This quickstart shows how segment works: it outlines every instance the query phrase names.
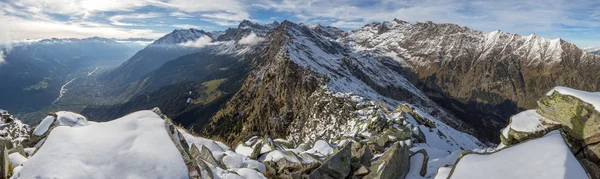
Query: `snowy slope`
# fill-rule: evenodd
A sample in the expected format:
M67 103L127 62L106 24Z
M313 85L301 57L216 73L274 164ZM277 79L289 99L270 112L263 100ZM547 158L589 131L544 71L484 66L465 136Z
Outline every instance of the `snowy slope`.
M79 127L60 126L53 129L47 139L37 153L24 163L19 173L14 175L13 178L141 178L188 178L188 171L181 156L165 130L164 120L151 111L140 111L109 122L95 124Z
M453 127L463 130L469 130L467 126L462 124L462 122L445 113L439 106L432 101L398 72L392 69L395 65L389 63L393 59L378 51L358 51L339 41L325 36L305 26L299 25L289 22L283 22L287 23L286 30L290 40L285 46L282 52L285 52L293 62L302 67L310 70L318 74L328 80L325 89L335 93L351 93L369 100L386 104L393 108L398 105L404 103L408 103L413 105L428 113L436 113L436 117L445 123Z

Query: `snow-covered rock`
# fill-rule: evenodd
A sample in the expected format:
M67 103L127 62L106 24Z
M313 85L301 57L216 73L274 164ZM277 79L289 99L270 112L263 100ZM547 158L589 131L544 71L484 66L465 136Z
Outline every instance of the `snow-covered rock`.
M34 155L24 164L22 169L12 177L14 178L132 178L188 178L188 171L180 154L165 129L164 120L151 111L139 111L112 121L79 127L59 126L53 129L44 143Z
M450 178L495 178L502 179L506 178L523 179L581 178L588 178L586 172L573 155L567 145L564 141L559 131L554 131L541 138L533 140L489 154L469 154L462 157L454 168L451 173Z

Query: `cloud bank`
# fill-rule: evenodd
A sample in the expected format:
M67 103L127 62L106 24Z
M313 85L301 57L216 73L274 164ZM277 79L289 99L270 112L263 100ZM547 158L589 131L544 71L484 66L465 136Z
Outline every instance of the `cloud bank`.
M238 41L238 44L245 45L255 45L265 40L263 39L265 38L257 36L255 33L251 32L250 34L244 37Z
M188 41L184 43L179 44L180 46L189 47L202 48L204 47L212 44L212 39L210 37L206 36L202 36L194 41Z

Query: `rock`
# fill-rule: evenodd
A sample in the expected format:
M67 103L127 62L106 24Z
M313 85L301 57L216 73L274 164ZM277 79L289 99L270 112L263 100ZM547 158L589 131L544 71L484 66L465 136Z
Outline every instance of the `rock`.
M159 116L165 120L165 128L167 131L171 140L172 140L174 144L182 156L184 162L188 168L189 174L190 179L200 179L201 177L201 170L196 162L192 157L189 151L189 146L182 135L181 134L176 128L169 118L164 115L157 113Z
M347 144L344 148L337 153L333 155L329 158L319 167L311 173L310 172L309 178L314 179L323 179L330 178L334 179L341 178L346 178L350 173L351 168L350 164L352 155L351 150L351 144Z
M355 164L365 165L370 166L370 160L374 157L367 145L364 145L360 143L356 142L352 143L352 163Z
M538 102L538 106L537 113L549 119L560 123L567 132L572 136L580 140L584 140L586 144L591 144L600 142L600 114L594 107L594 106L570 95L563 95L558 92L554 91L551 95L542 97Z
M211 152L207 147L203 145L201 149L200 150L200 155L199 153L200 158L214 166L219 167L224 169L226 168L222 163L215 159Z
M258 157L261 153L261 150L263 146L263 143L261 142L257 142L257 143L253 145L253 151L250 156L247 156L250 158L254 160L258 159Z
M403 104L402 104L398 106L398 109L404 112L405 112L405 114L409 115L414 118L417 122L418 124L428 126L426 127L432 128L436 128L436 126L434 122L422 116L416 112L415 112L413 108L407 105Z
M357 170L355 171L353 175L356 176L363 176L367 175L370 171L364 166L362 166Z
M600 164L600 143L596 143L598 144L592 144L588 145L584 148L584 152L585 158L586 158L591 161L595 163Z
M408 173L410 165L408 160L410 160L408 147L405 146L399 142L396 142L386 151L383 154L370 168L371 172L365 177L369 178L390 179L405 178Z
M208 165L205 162L201 156L201 152L200 151L196 146L197 145L192 145L190 152L191 157L194 159L199 166L201 170L206 172L208 178L211 179L212 179L214 175L212 171Z
M600 167L596 164L586 159L581 159L583 160L579 160L580 163L586 171L591 179L600 179Z
M427 169L429 158L427 151L425 149L421 149L417 151L412 155L414 155L419 153L422 154L424 156L420 172L419 174L424 177L427 173Z
M4 178L4 179L9 177L9 168L10 162L8 158L8 150L5 145L0 148L0 156L1 161L0 162L0 178Z
M416 138L416 142L419 143L426 143L426 138L424 133L420 130L418 126L414 128L413 129L413 137Z

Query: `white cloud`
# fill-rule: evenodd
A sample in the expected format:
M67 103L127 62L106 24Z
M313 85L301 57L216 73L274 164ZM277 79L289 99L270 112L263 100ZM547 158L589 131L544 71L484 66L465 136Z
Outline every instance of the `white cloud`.
M109 18L109 19L111 22L111 24L119 26L145 26L144 24L124 23L123 20L132 19L145 19L161 17L163 15L159 13L147 13L145 14L136 14L120 15L116 15Z
M201 29L201 27L195 25L187 24L174 24L176 25L171 25L174 27L184 29L188 29L192 28L197 29Z
M248 35L242 38L238 41L238 44L245 45L255 45L265 40L263 39L265 38L257 36L256 34L252 32Z
M189 41L184 43L178 44L181 46L189 47L202 48L204 47L212 44L212 39L210 37L206 36L202 36L194 41Z
M0 42L10 42L17 39L40 39L56 37L57 38L82 38L96 36L111 38L158 38L164 35L164 33L159 33L149 29L135 29L117 28L112 26L99 24L91 25L84 23L53 21L46 21L25 19L13 16L4 16L0 14L0 18L2 21L2 26L6 28L0 28L0 34L10 34L10 36L0 36Z
M6 63L5 59L5 55L3 50L0 50L0 65L4 64L5 63Z

